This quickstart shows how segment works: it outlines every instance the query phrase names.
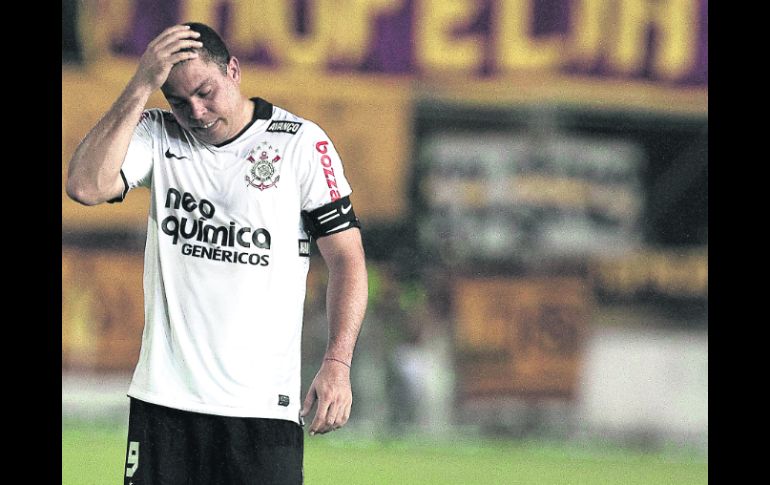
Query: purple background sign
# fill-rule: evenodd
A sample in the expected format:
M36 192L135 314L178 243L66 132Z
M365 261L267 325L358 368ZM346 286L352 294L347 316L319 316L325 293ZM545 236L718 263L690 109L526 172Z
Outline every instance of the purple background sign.
M416 27L419 23L417 4L420 0L404 0L403 5L398 11L373 16L370 20L371 40L362 61L354 65L328 59L326 63L328 70L339 71L422 75L426 68L418 64L415 53ZM633 73L614 71L602 54L590 62L575 63L567 59L555 70L562 73L619 79L638 79L676 86L708 86L708 0L692 0L692 6L697 8L693 24L679 27L685 29L695 29L696 40L689 53L694 62L677 79L666 79L654 70L653 62L656 57L656 42L662 34L653 25L647 29L646 44L641 46L643 61ZM168 0L161 2L150 0L134 0L135 7L128 36L124 39L113 39L112 48L115 53L140 56L149 41L169 25L189 20L180 17L184 0ZM493 77L503 73L495 58L496 44L494 24L498 17L500 0L476 0L477 8L472 18L458 22L458 28L451 33L457 38L468 38L469 33L478 39L483 56L474 72L480 77ZM528 6L533 9L533 23L529 34L534 38L557 35L567 39L575 33L569 31L579 0L530 0ZM292 27L296 36L308 35L308 26L315 2L311 0L283 0L291 3L295 16ZM214 5L213 25L227 41L232 17L236 8L230 1L222 0ZM280 65L271 52L271 45L254 45L249 52L232 51L242 62L266 65ZM611 17L604 29L610 36L617 21ZM270 19L259 18L254 20L256 27ZM612 45L612 39L608 38L605 44Z

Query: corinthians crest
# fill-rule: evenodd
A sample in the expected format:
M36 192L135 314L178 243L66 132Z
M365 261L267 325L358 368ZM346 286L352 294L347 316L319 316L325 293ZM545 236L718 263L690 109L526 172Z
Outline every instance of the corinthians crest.
M250 186L263 190L276 186L280 178L279 172L281 157L279 154L279 149L274 147L267 142L263 142L251 150L247 159L251 164L245 177L246 183Z

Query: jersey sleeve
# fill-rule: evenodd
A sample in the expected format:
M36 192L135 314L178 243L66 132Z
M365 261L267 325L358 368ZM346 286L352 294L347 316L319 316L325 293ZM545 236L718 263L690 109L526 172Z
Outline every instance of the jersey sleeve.
M308 122L303 135L301 154L299 162L299 174L301 201L301 210L309 212L350 195L352 190L345 176L341 159L329 136L317 125Z
M155 123L153 113L146 109L142 114L140 120L135 129L120 171L124 184L124 190L120 197L108 201L112 203L123 201L130 190L140 186L150 188L154 155L154 127Z

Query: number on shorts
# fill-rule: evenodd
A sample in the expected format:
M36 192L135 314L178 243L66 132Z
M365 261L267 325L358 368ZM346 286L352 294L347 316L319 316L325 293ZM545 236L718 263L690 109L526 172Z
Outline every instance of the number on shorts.
M134 441L130 441L129 444L128 453L126 461L127 465L126 470L126 477L132 478L134 474L138 468L139 464L139 442Z

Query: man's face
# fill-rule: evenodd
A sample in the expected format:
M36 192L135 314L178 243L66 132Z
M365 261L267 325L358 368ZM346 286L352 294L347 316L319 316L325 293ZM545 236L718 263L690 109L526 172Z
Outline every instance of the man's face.
M173 113L178 122L202 141L212 144L219 144L235 136L246 125L243 119L241 99L239 88L240 74L237 60L231 58L225 75L220 66L199 57L174 66L161 89L170 105Z

